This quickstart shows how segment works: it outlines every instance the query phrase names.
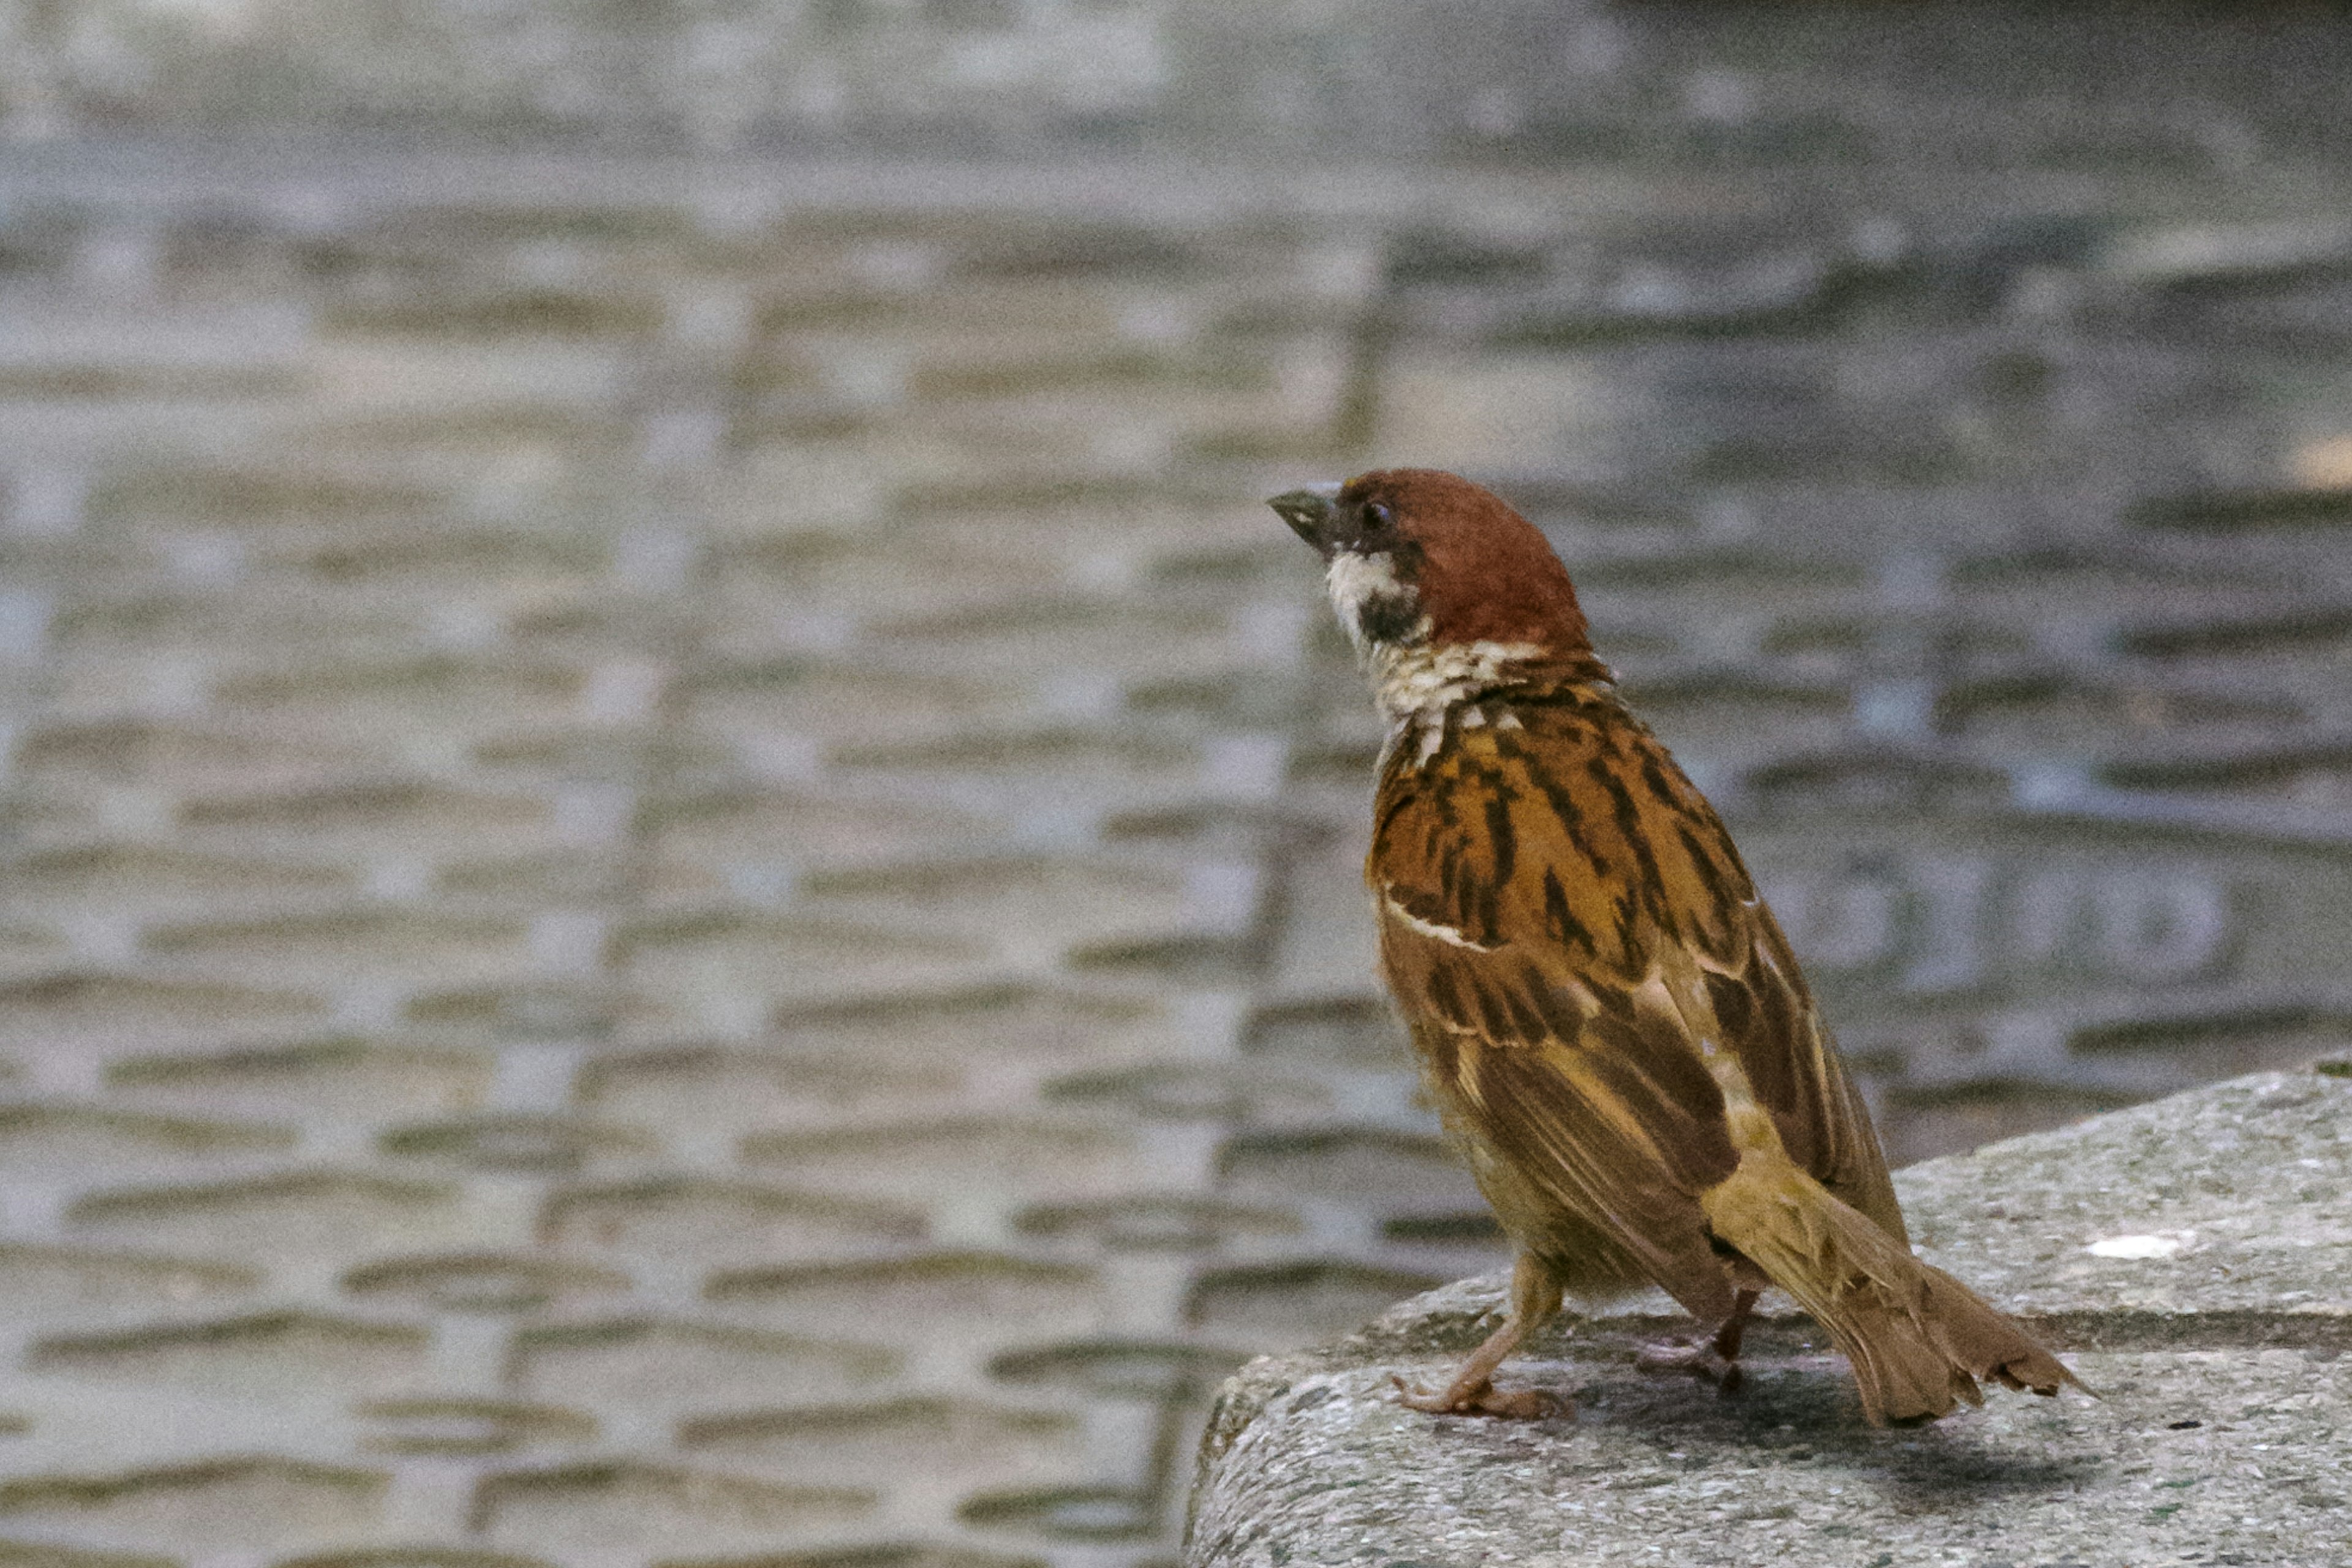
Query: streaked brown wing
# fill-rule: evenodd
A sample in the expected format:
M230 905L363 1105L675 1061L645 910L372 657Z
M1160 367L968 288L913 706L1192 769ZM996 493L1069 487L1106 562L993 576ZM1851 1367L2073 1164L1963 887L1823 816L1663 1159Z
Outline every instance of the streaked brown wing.
M1794 963L1715 814L1650 734L1620 709L1597 703L1520 706L1520 727L1464 730L1418 770L1400 756L1384 775L1370 871L1381 921L1383 963L1444 1095L1470 1131L1564 1209L1612 1237L1696 1313L1729 1310L1723 1267L1708 1246L1696 1197L1728 1174L1738 1157L1721 1091L1699 1052L1703 1037L1729 1043L1793 1157L1876 1219L1895 1215L1892 1193L1858 1099L1831 1049Z
M1507 1180L1481 1179L1505 1228L1530 1250L1567 1258L1589 1232L1597 1232L1633 1263L1633 1271L1655 1280L1696 1315L1717 1318L1731 1310L1731 1296L1723 1264L1713 1253L1696 1196L1731 1173L1738 1156L1727 1135L1720 1094L1684 1040L1679 1024L1653 1000L1630 1016L1596 1015L1568 1034L1529 1026L1534 1011L1575 994L1574 984L1525 964L1506 968L1391 920L1382 921L1383 963L1398 991L1432 999L1426 1011L1409 1000L1416 1040L1450 1121L1507 1173Z
M1875 1221L1899 1241L1907 1242L1907 1233L1866 1104L1841 1059L1769 906L1754 902L1747 963L1738 973L1707 973L1706 982L1714 1015L1735 1048L1759 1101L1769 1111L1790 1157L1840 1198Z

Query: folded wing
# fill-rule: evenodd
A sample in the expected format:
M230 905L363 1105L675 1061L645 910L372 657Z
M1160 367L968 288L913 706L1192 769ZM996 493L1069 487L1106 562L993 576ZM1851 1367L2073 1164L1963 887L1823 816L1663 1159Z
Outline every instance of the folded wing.
M1511 1170L1526 1210L1552 1206L1564 1237L1600 1232L1697 1316L1717 1318L1731 1309L1730 1274L1698 1200L1738 1165L1743 1141L1724 1085L1743 1086L1796 1164L1901 1241L1902 1223L1865 1108L1835 1056L1786 943L1714 812L1646 730L1609 699L1517 705L1512 725L1461 729L1426 762L1401 754L1384 771L1370 866L1386 973L1413 1026L1433 1084L1454 1124ZM1504 1222L1530 1249L1542 1250L1543 1215L1496 1203Z

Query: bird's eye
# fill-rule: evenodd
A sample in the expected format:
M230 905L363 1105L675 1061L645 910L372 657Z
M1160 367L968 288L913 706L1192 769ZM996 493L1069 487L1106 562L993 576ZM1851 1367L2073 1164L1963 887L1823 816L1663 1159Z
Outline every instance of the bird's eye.
M1366 531L1380 531L1391 526L1394 521L1391 509L1385 503L1374 501L1365 503L1361 520Z

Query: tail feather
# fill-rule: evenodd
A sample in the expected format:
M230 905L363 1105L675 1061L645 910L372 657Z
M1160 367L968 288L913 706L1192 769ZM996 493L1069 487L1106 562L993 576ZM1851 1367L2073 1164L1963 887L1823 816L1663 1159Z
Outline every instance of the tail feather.
M1766 1161L1750 1152L1734 1174L1701 1198L1711 1228L1784 1289L1826 1330L1853 1366L1865 1415L1874 1425L1934 1418L1948 1413L1960 1401L1981 1405L1980 1378L2047 1395L2080 1381L2022 1328L1949 1275L1913 1257L1906 1247L1786 1160Z

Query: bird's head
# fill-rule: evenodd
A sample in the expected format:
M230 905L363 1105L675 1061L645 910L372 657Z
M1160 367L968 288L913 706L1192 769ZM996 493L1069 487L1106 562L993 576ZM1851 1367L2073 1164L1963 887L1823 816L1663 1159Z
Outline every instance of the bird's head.
M1512 658L1549 664L1591 660L1587 626L1567 571L1542 533L1500 497L1458 476L1433 469L1399 468L1370 471L1342 484L1303 488L1270 499L1269 505L1325 559L1328 587L1339 619L1360 650L1374 656L1408 649L1509 649Z

